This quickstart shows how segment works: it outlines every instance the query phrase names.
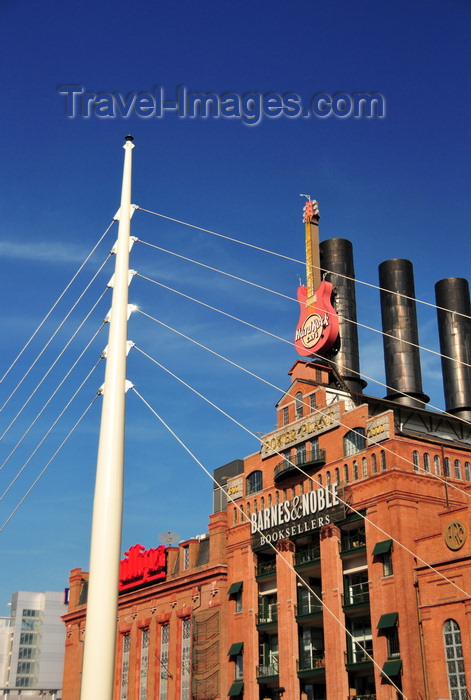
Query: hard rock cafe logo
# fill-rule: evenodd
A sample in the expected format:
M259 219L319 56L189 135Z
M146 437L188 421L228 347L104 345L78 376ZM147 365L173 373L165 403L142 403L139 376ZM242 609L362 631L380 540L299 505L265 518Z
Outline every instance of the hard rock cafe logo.
M310 356L329 350L335 342L338 336L339 326L339 319L331 303L332 284L324 280L311 299L305 286L299 286L297 295L300 306L300 315L295 333L294 344L299 355Z
M318 313L316 312L306 318L301 328L297 328L295 335L295 341L301 340L302 345L307 349L311 349L318 344L322 336L324 328L326 328L329 324L329 319L326 312L323 317Z

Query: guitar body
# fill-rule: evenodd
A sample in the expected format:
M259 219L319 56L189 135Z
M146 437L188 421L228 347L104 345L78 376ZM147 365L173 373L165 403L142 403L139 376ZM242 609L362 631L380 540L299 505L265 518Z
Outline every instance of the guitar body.
M296 330L294 344L299 355L310 356L325 352L330 349L337 339L339 330L339 319L331 303L332 283L323 280L313 296L313 300L309 303L307 286L299 286L297 295L300 306L300 316Z

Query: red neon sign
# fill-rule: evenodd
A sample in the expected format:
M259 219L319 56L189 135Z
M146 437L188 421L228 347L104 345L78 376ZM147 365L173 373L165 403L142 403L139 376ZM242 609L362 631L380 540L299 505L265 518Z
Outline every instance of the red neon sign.
M136 544L129 549L125 554L125 558L120 561L119 587L119 591L124 591L142 584L158 580L164 579L166 575L166 562L165 545L160 545L159 547L147 550L141 544Z

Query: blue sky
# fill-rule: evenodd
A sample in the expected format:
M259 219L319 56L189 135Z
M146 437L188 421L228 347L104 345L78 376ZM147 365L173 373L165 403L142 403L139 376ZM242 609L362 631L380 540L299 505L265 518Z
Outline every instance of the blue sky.
M1 8L2 101L0 254L2 303L1 368L3 374L107 227L119 205L124 135L135 136L133 202L140 206L299 260L305 257L300 194L307 192L320 201L322 238L345 237L354 243L356 278L376 285L378 264L391 257L406 257L414 263L417 298L434 303L434 282L448 276L469 276L470 55L469 42L471 7L466 0L402 2L296 1L140 3L3 0ZM66 585L70 568L87 566L100 399L0 535L3 561L0 596L5 605L15 589L58 590ZM152 548L163 530L176 530L183 539L206 531L213 484L132 393L128 395L123 551L137 542ZM158 84L172 101L180 84L192 92L297 94L306 108L315 94L381 93L387 106L384 118L265 117L250 127L237 118L181 118L169 112L163 117L67 118L63 85L78 85L90 93L151 93ZM138 346L256 433L270 431L275 421L274 405L281 393L139 314L132 314L129 336ZM147 312L284 390L289 385L286 373L297 357L290 346L137 277L131 283L130 300ZM133 349L129 358L128 377L209 470L257 450L256 441ZM291 341L297 318L296 302L255 289L136 242L131 265L141 273ZM303 266L137 211L131 224L136 237L221 269L293 298ZM107 294L1 442L2 463L103 320L111 303ZM107 345L105 327L0 474L3 492ZM6 519L102 384L104 367L102 362L64 417L0 503L1 521ZM112 273L111 259L0 416L2 434L104 288ZM2 404L110 250L117 233L114 227L86 268L0 387ZM380 335L361 330L361 371L384 382ZM424 352L422 359L424 389L435 406L444 407L438 358ZM358 286L358 322L380 328L379 292ZM435 311L419 306L420 344L438 351ZM370 380L366 392L382 396L386 391Z

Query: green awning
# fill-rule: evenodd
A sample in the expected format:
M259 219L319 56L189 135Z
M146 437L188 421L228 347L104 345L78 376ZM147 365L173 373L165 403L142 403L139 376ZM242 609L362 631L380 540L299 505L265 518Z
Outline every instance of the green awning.
M388 540L381 541L376 543L373 550L372 555L374 556L387 553L391 550L393 541L392 539L388 539Z
M232 595L237 593L242 590L243 586L243 581L239 581L239 582L232 583L228 591L228 595Z
M243 648L243 642L239 642L237 643L233 643L230 648L228 652L228 656L236 656L240 654L242 652Z
M399 659L395 659L393 660L388 660L383 666L381 673L381 677L386 677L393 678L399 675L402 667L402 661Z
M242 694L243 692L244 683L241 681L237 681L232 684L228 694L228 696L238 696Z
M377 625L377 629L388 629L395 626L397 622L398 618L398 612L394 612L390 613L382 614Z

